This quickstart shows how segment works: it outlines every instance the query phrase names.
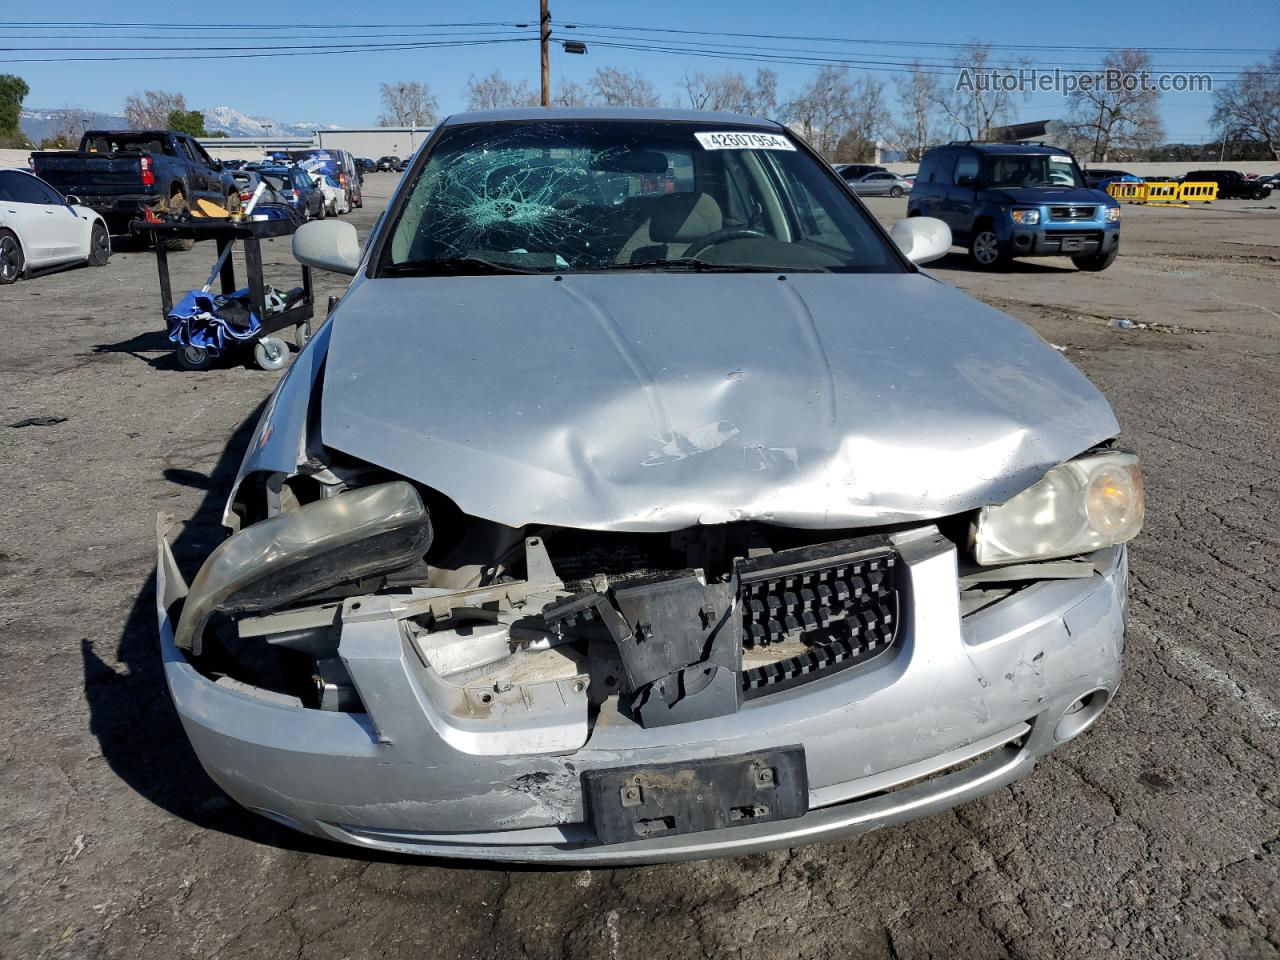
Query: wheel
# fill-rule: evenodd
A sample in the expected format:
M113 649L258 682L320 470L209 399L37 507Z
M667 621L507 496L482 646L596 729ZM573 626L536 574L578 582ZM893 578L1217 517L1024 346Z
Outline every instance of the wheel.
M180 191L171 197L169 203L169 214L174 220L179 219L190 211L185 197ZM188 251L192 249L195 240L189 238L183 239L169 239L165 241L166 249L170 251Z
M278 370L286 366L289 360L289 352L287 344L281 339L273 336L267 336L258 340L254 348L255 359L261 369L269 371Z
M1092 254L1072 257L1073 262L1078 269L1085 271L1098 272L1106 269L1115 261L1119 250L1118 243L1113 249L1106 253Z
M0 284L11 284L21 277L25 268L25 261L21 245L13 232L8 230L0 230Z
M106 265L112 253L109 234L104 224L96 221L92 227L89 254L87 260L90 265L98 267Z
M330 201L330 203L326 212L326 216L338 216L337 204L336 200Z
M207 349L202 347L188 345L179 347L175 352L179 365L184 369L192 371L200 371L209 369L213 363L213 357Z
M970 242L969 249L970 258L979 267L983 269L995 269L1006 265L1009 258L1006 252L1002 248L998 237L989 225L983 225L974 234Z
M889 195L894 198L902 198L904 191L900 186L895 186L891 188Z
M318 220L323 220L326 215L326 205L322 202L319 207L317 212L314 218Z
M294 336L294 340L295 344L299 350L303 349L312 337L312 319L307 319L295 327Z
M1252 199L1257 200L1261 200L1266 198L1268 191L1260 189L1255 189L1252 195Z

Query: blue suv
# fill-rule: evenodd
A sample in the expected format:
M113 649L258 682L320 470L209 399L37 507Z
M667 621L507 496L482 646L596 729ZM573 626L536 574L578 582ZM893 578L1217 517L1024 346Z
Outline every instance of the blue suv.
M947 222L957 243L967 244L972 261L983 270L1005 266L1013 257L1070 256L1079 269L1101 271L1111 265L1119 250L1120 205L1105 192L1089 189L1073 156L1063 149L1036 143L989 143L962 141L931 149L925 154L910 198L908 216L931 216Z

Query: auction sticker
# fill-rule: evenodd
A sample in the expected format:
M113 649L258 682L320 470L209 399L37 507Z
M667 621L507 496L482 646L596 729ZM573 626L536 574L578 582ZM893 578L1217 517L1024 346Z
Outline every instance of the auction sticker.
M748 131L738 132L726 131L724 132L695 132L695 137L703 148L709 150L744 149L758 149L795 151L796 147L787 137L773 134Z

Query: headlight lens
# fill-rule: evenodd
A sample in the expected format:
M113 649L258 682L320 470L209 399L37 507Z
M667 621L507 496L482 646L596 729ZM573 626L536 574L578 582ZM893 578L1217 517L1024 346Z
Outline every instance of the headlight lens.
M1011 210L1011 216L1014 222L1021 225L1035 225L1039 223L1040 218L1039 211L1035 209L1015 210Z
M1121 210L1119 206L1110 206L1106 208L1105 218L1107 223L1114 223L1119 222L1120 218Z
M1127 453L1105 453L1073 460L1051 469L1040 481L1003 504L982 508L975 526L974 559L983 566L1074 555L1129 541L1141 530L1144 514L1143 484L1137 456Z
M213 550L192 583L175 636L176 645L199 655L205 625L212 612L241 613L271 609L340 583L404 567L423 557L433 537L429 516L415 487L404 481L394 481L350 491L331 498L319 500L263 520L230 537Z

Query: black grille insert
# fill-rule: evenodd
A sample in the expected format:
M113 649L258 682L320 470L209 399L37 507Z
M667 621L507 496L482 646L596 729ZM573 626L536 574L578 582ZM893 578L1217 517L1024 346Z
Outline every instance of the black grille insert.
M743 649L756 649L798 640L807 648L796 655L741 671L742 687L748 698L798 683L815 673L864 662L893 644L898 623L897 580L898 565L895 552L885 537L846 540L776 553L737 564Z

